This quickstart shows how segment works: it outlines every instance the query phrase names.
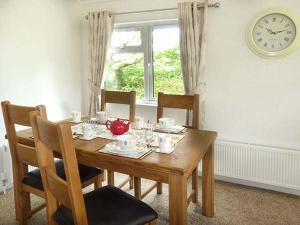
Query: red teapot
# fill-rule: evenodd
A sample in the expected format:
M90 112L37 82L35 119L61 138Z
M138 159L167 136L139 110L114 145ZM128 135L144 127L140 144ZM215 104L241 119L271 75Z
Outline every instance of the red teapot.
M108 120L106 121L106 125L107 129L111 131L114 135L121 135L128 131L129 129L130 122L126 123L122 120L120 119L119 119L112 121Z

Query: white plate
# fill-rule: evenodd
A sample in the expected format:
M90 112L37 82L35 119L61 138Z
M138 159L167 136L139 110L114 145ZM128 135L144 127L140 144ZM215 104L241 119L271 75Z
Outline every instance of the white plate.
M115 154L133 155L139 154L146 151L146 149L145 148L141 148L137 146L136 146L132 148L120 149L118 145L115 143L110 143L106 145L106 147L107 151Z
M179 133L181 132L186 128L182 126L174 125L176 126L168 127L161 127L159 126L155 129L158 131L169 133Z
M88 137L79 136L79 139L88 141L96 138L96 136L89 137L87 138Z

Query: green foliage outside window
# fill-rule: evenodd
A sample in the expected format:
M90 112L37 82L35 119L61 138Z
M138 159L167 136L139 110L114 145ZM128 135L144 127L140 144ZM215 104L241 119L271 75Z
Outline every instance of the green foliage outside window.
M178 47L175 47L168 50L157 53L154 57L154 96L157 96L157 92L163 92L169 94L183 94L184 92L183 82L181 68L180 53Z
M135 90L137 93L137 99L144 99L144 60L142 54L133 54L132 57L125 60L111 60L109 67L109 72L105 84L106 89L111 90L128 91ZM172 94L183 94L184 90L181 69L180 54L178 46L164 51L159 52L153 56L154 58L154 96L156 97L158 92L162 92Z

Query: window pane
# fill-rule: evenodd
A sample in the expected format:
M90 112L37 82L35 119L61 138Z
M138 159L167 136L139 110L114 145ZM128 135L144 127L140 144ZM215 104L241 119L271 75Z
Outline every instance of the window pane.
M179 43L179 28L175 27L170 27L168 28L157 28L153 30L153 51L154 83L154 97L157 97L158 92L162 92L170 94L184 94L184 89L182 77L180 56Z
M137 92L137 99L144 99L144 58L142 53L117 53L112 55L106 80L105 81L105 88L108 90L129 91L133 90Z
M123 48L127 46L141 46L142 43L141 38L141 31L135 30L117 30L113 32L112 39L112 47L115 48Z

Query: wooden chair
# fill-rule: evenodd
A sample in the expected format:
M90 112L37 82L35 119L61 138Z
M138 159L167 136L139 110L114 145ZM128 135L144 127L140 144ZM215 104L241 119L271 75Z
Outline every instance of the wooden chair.
M37 148L39 164L40 165L47 203L47 212L49 225L64 225L68 224L85 225L102 225L107 224L124 225L128 224L132 225L149 224L153 224L157 217L157 214L151 207L119 189L113 186L105 186L83 195L81 188L77 164L77 160L70 125L65 123L59 124L52 123L42 118L35 113L31 113L31 120L33 129L35 144ZM65 168L66 176L66 181L60 178L57 174L54 164L54 156L55 152L61 154Z
M159 119L163 117L164 108L172 108L181 109L192 110L193 114L192 120L192 124L185 124L185 126L191 128L195 129L199 129L199 96L198 94L194 95L177 95L165 94L160 92L158 95L157 117L157 123Z
M163 116L164 112L164 108L170 108L181 109L192 110L193 114L192 115L192 124L185 124L185 128L186 127L194 129L199 129L199 95L177 95L165 94L160 92L158 95L157 118L157 123ZM157 193L160 194L162 193L162 183L158 182L152 186L143 194L141 194L141 178L136 178L135 176L134 180L135 188L135 192L138 198L142 199L144 197L156 187L157 187ZM196 193L194 190L198 188L198 166L193 172L193 179L192 183L193 188L193 192ZM194 196L192 200L195 202L197 201L197 196Z
M109 91L102 89L101 92L101 111L105 111L106 109L106 104L109 103L118 104L122 104L129 105L129 120L130 122L134 122L135 120L135 115L136 97L136 93L135 91L127 92L113 91Z
M14 105L7 101L1 102L6 129L12 159L13 175L16 217L21 225L26 225L28 220L32 215L45 207L45 204L31 210L30 198L30 194L34 194L40 197L45 198L44 188L42 182L40 171L39 169L35 169L29 172L28 171L28 165L38 167L38 162L35 147L18 143L18 139L15 126L18 125L29 127L31 127L29 113L32 112L38 112L43 118L47 118L45 106L29 107ZM95 168L79 165L82 187L85 187L94 183L95 187L100 187L103 177L103 171ZM66 178L62 161L58 159L55 164L57 171L62 179Z
M113 91L109 91L102 89L101 92L101 111L105 111L107 103L129 105L129 121L134 123L135 119L135 113L136 97L136 93L135 91L127 92ZM133 176L130 176L122 182L121 183L118 187L121 188L125 186L128 182L131 190L133 188L134 182ZM114 185L114 172L112 171L108 171L108 183L112 185Z

